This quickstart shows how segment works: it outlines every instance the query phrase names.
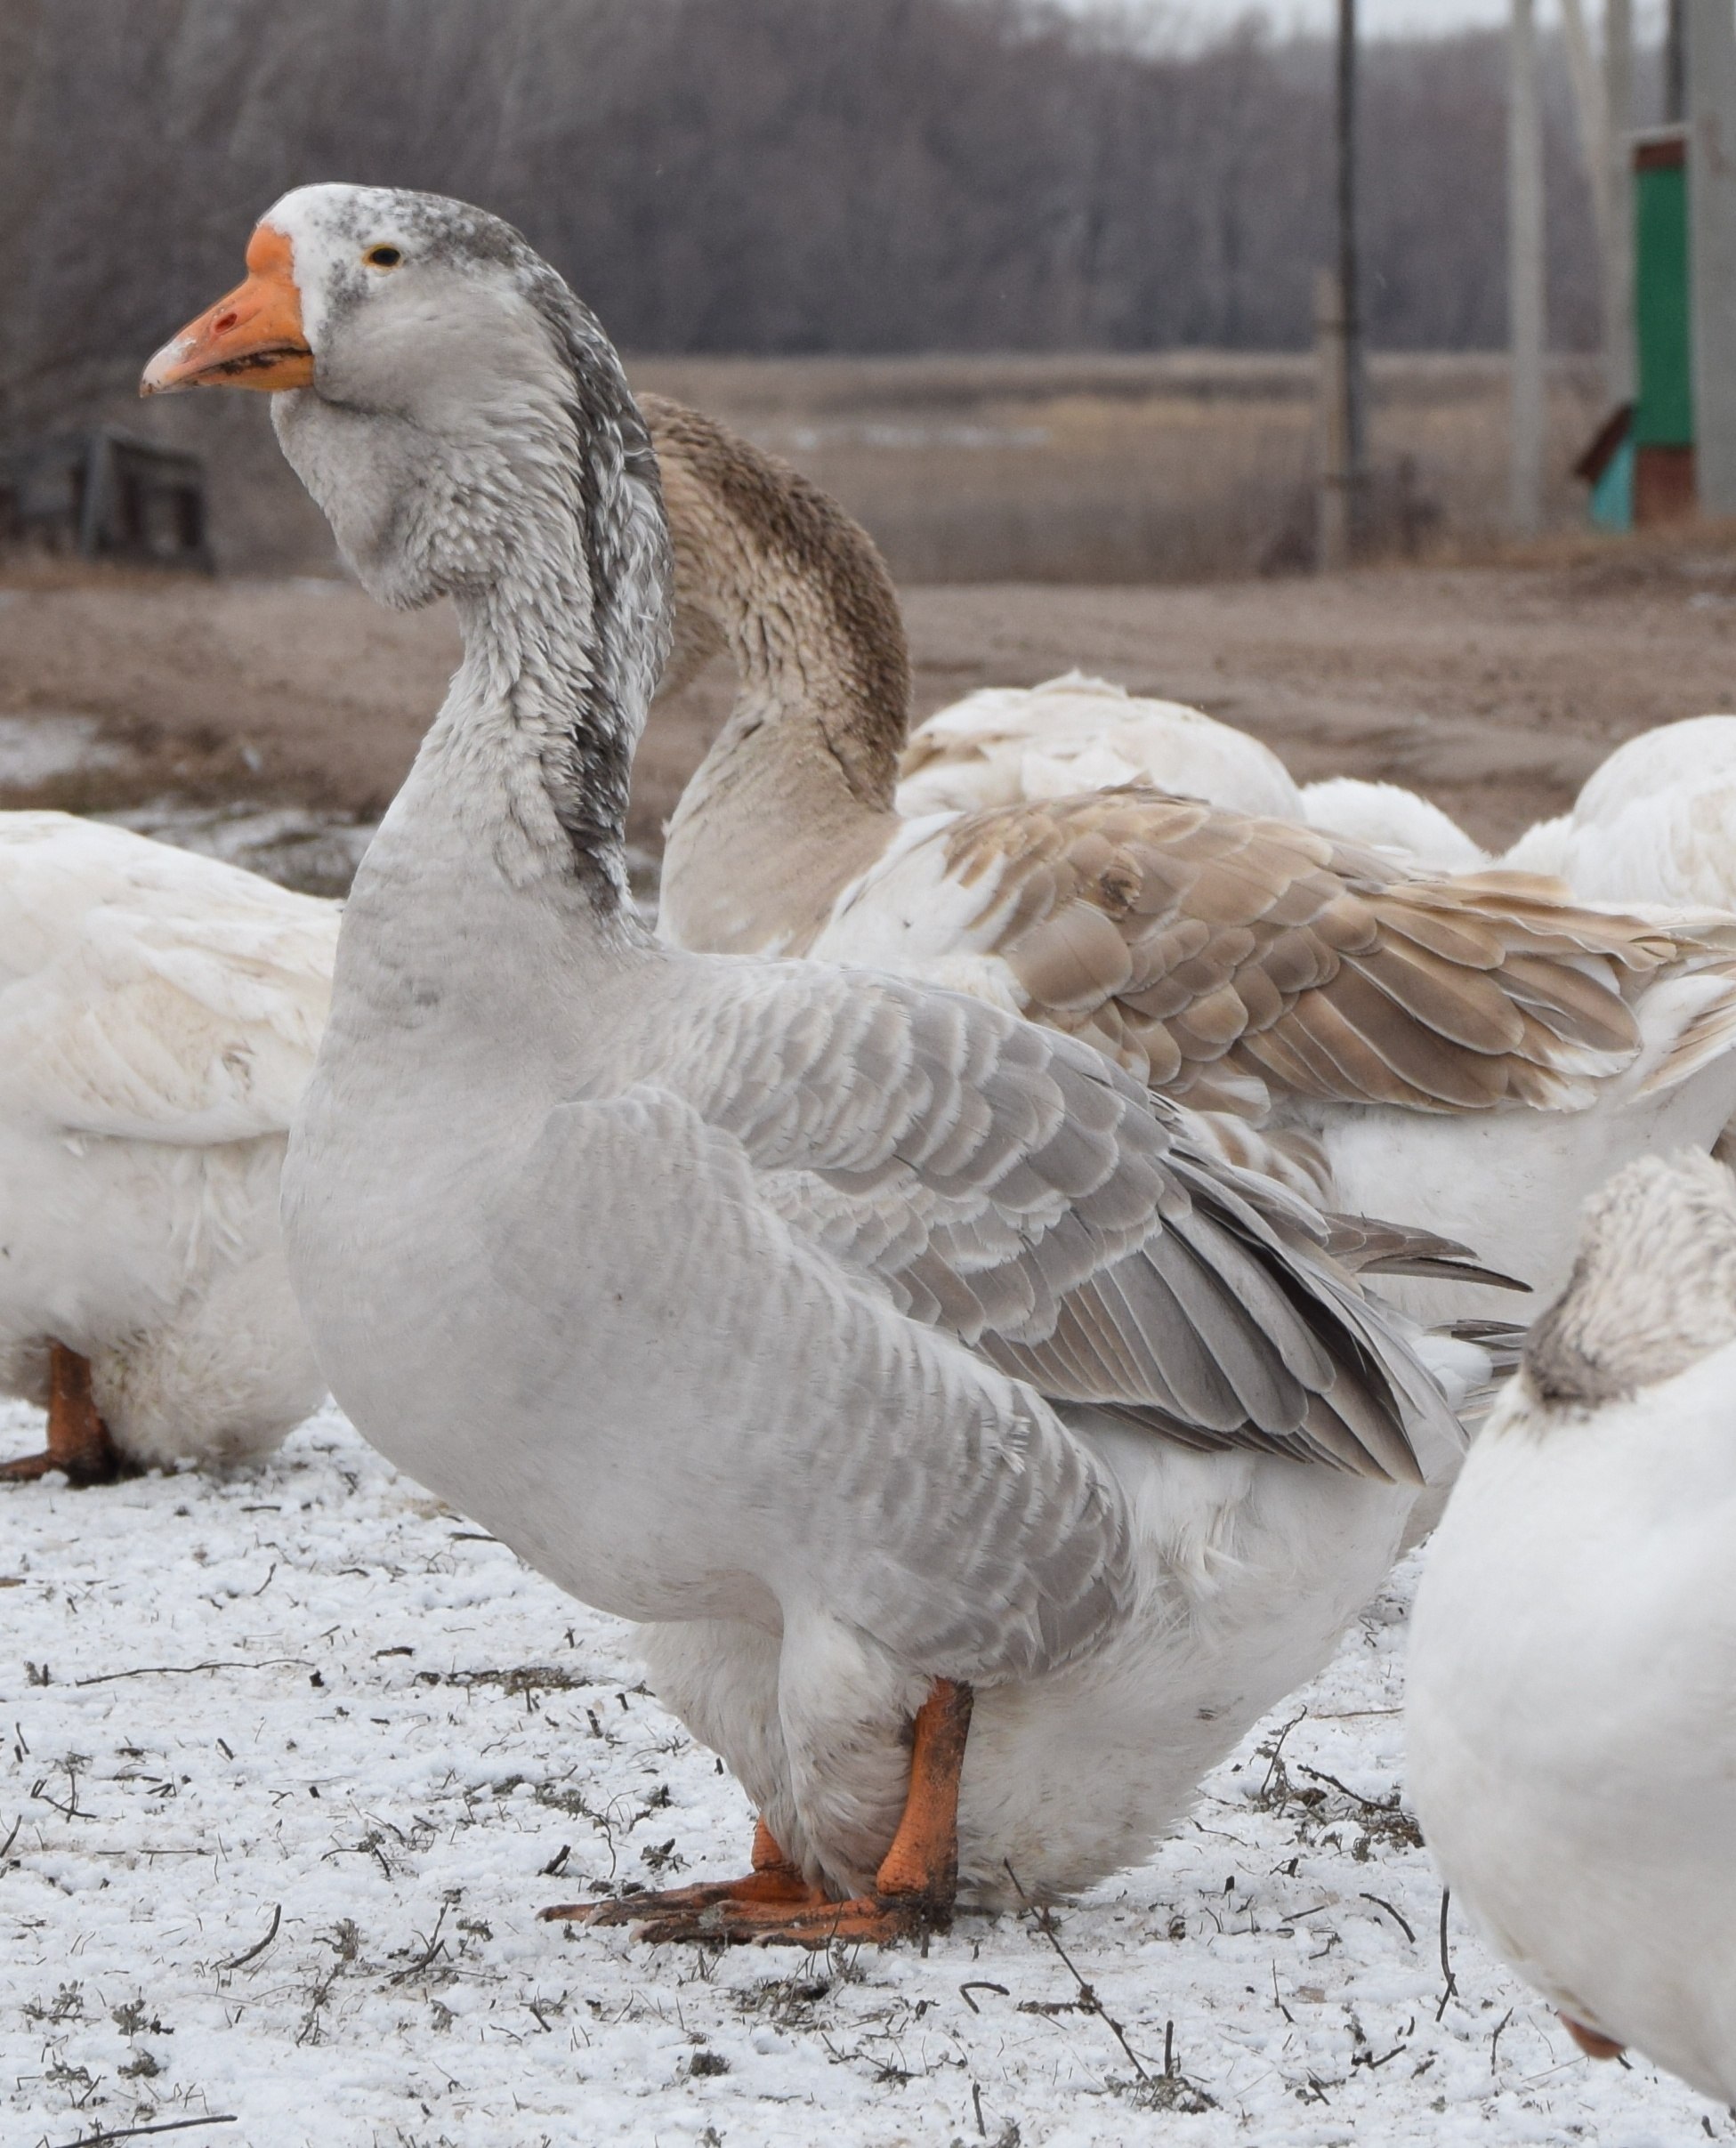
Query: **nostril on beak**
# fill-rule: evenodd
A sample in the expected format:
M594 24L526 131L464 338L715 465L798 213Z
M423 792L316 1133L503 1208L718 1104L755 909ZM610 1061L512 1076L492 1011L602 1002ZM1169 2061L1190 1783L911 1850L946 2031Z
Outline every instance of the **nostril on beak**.
M238 324L238 312L232 311L227 311L216 319L213 325L214 333L224 333L231 329Z

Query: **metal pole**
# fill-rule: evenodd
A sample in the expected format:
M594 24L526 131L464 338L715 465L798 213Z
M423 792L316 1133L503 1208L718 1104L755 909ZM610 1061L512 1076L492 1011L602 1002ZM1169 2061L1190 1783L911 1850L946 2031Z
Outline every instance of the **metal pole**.
M1508 129L1507 219L1511 401L1510 512L1513 527L1520 535L1533 535L1541 525L1544 408L1544 271L1543 174L1534 0L1512 0Z
M1736 517L1736 10L1732 0L1685 0L1691 344L1693 382L1695 482L1700 512L1711 517Z
M1346 547L1352 553L1364 534L1366 474L1366 389L1358 246L1357 42L1356 0L1339 0L1336 67L1337 262L1342 329L1342 417L1344 513Z
M1633 128L1633 40L1632 0L1605 0L1603 67L1606 125L1606 218L1603 234L1603 301L1605 388L1612 405L1632 400L1636 390L1636 358L1633 314L1633 184L1629 136Z
M1664 68L1664 102L1663 119L1666 125L1682 124L1686 117L1686 36L1684 0L1667 0Z

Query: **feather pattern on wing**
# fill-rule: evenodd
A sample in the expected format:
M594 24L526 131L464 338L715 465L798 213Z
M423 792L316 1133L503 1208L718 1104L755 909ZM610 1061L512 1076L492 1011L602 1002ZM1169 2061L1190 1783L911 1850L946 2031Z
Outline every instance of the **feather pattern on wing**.
M1685 965L1732 977L1736 938L1712 918L1667 922L1581 908L1530 876L1493 871L1442 882L1405 877L1390 860L1305 828L1217 812L1199 803L1134 788L990 810L910 833L841 896L804 950L824 959L872 962L940 981L977 981L1033 1019L1086 1038L1166 1094L1259 1123L1288 1103L1378 1103L1436 1113L1585 1107L1640 1048L1633 999L1666 966Z
M761 1199L835 1260L874 1278L912 1318L943 1328L1054 1401L1107 1406L1156 1432L1203 1447L1247 1445L1411 1482L1457 1450L1457 1430L1437 1394L1332 1252L1336 1224L1271 1180L1226 1163L1207 1130L1083 1045L965 997L803 963L739 973L729 995L701 989L687 1006L682 1049L661 1076L747 1151ZM1354 1255L1365 1247L1367 1227L1349 1226L1336 1241Z

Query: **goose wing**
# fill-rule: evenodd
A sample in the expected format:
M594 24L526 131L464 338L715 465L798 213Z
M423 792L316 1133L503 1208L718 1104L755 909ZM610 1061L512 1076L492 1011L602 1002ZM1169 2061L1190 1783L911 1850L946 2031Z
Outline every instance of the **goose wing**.
M1229 1164L1189 1114L1160 1102L1089 1046L962 995L811 964L733 965L697 973L662 1078L745 1151L759 1200L844 1269L876 1283L908 1319L946 1331L1055 1401L1104 1407L1191 1445L1285 1452L1381 1477L1420 1482L1459 1451L1458 1426L1393 1326L1328 1251L1330 1227L1311 1205L1267 1179Z
M119 830L57 814L0 815L0 1110L63 1134L195 1144L237 1140L285 1130L310 1074L328 1007L338 906L293 893L237 868Z
M1304 827L1217 812L1198 802L1130 788L913 825L839 900L809 951L829 960L862 962L961 986L1090 1040L1168 1095L1260 1120L1283 1102L1376 1103L1448 1114L1520 1105L1569 1110L1590 1103L1599 1081L1627 1066L1641 1045L1630 999L1647 979L1672 963L1730 964L1729 933L1706 939L1653 921L1586 909L1526 876L1490 872L1445 882L1404 877L1390 860Z

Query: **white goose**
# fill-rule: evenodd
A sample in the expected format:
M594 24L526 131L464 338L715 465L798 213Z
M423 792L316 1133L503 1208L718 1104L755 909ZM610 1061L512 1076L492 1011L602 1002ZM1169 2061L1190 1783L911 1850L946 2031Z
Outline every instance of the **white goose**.
M1700 905L1736 911L1736 716L1713 715L1655 727L1618 747L1585 783L1570 814L1529 830L1507 858L1540 858L1583 899L1601 901Z
M1631 1164L1590 1205L1570 1288L1532 1331L1525 1362L1473 1449L1430 1552L1412 1622L1408 1676L1409 1789L1429 1845L1455 1894L1496 1950L1549 1998L1585 2049L1604 2057L1630 2043L1707 2095L1736 2101L1736 1191L1728 1172L1705 1158Z
M1482 872L1492 863L1490 856L1441 809L1415 792L1390 782L1341 777L1309 784L1300 793L1301 815L1311 827L1393 856L1400 865L1433 875Z
M940 811L963 812L1130 784L1151 785L1234 812L1295 820L1304 818L1302 796L1281 760L1259 740L1185 704L1132 696L1123 687L1075 670L1029 689L983 688L933 714L912 732L900 762L897 808L908 818Z
M1503 865L1554 873L1582 900L1606 904L1694 906L1736 912L1736 715L1710 715L1655 727L1617 748L1585 783L1570 813L1535 825L1508 852ZM1736 1131L1727 1126L1715 1151L1726 1162L1736 1159Z
M896 805L910 820L936 812L964 813L1135 784L1199 800L1230 812L1298 822L1394 856L1401 863L1433 873L1478 872L1491 863L1488 854L1437 805L1401 786L1342 776L1298 787L1281 761L1262 741L1188 705L1129 695L1126 688L1076 670L1029 689L981 688L933 715L913 731L900 759ZM715 634L693 648L684 669L718 645Z
M0 1390L48 1406L46 1450L0 1468L13 1480L60 1468L79 1482L185 1458L227 1463L265 1453L317 1406L325 1391L289 1288L277 1223L278 1182L291 1113L310 1072L326 1010L337 926L336 907L291 892L238 868L116 828L50 812L0 814Z
M285 1234L310 1332L343 1406L383 1450L590 1603L646 1621L660 1691L734 1765L766 1817L756 1877L662 1905L674 1931L884 1937L946 1907L957 1868L979 1896L1066 1892L1143 1853L1213 1758L1322 1655L1385 1567L1419 1474L1451 1466L1458 1429L1379 1309L1317 1248L1327 1227L1280 1188L1222 1164L1178 1114L1083 1045L967 997L816 964L722 960L659 947L626 902L622 832L630 753L666 645L666 536L647 432L598 325L515 232L480 212L432 197L327 185L286 196L254 234L247 281L152 359L147 389L231 384L275 390L278 435L368 587L400 606L456 597L467 651L448 698L359 872L340 934L330 1022L285 1167Z
M682 799L667 834L659 932L686 948L856 961L956 987L1093 1041L1164 1093L1207 1112L1229 1154L1280 1169L1328 1204L1427 1225L1543 1290L1564 1278L1579 1202L1613 1167L1657 1143L1710 1144L1736 1096L1736 920L1694 929L1573 907L1550 882L1496 873L1425 883L1384 855L1306 828L1134 787L901 820L892 793L908 689L905 648L892 582L867 536L816 488L709 420L657 407L666 484L683 523L711 537L692 547L680 602L707 610L739 669L737 707ZM1420 1316L1505 1312L1509 1306L1459 1284L1410 1281L1398 1294Z

